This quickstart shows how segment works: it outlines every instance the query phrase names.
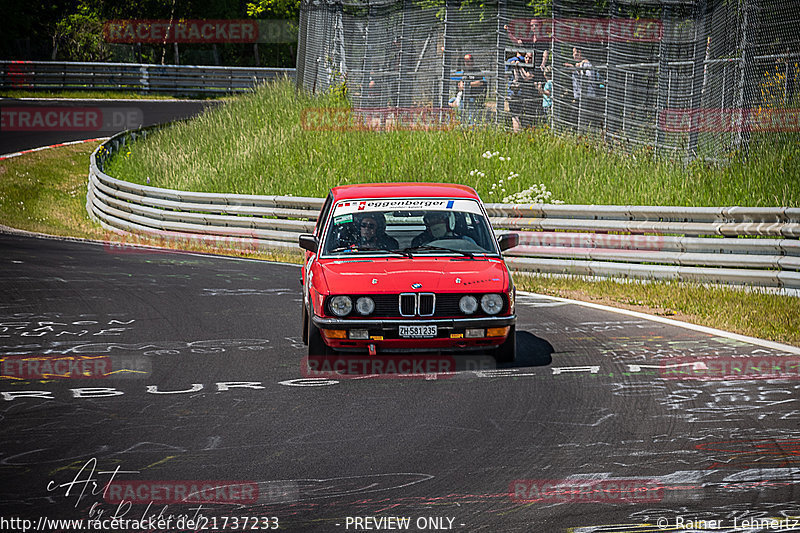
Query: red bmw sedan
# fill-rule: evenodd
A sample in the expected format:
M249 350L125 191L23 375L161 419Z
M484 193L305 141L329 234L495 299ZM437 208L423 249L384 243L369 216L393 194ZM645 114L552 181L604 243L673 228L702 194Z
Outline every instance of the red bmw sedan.
M328 355L342 353L444 353L477 352L490 353L499 361L512 361L515 356L515 288L501 252L518 244L518 234L505 234L496 239L480 199L474 189L463 185L430 183L387 183L333 187L324 203L313 234L301 235L298 243L307 252L302 277L303 295L302 324L309 355Z

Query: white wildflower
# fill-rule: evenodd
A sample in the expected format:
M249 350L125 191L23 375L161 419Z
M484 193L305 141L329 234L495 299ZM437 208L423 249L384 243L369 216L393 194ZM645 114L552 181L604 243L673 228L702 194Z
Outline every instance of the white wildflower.
M505 203L530 203L534 204L539 203L563 204L565 202L558 200L551 200L552 196L552 192L547 190L544 184L540 183L539 185L535 184L527 189L505 197L501 200Z

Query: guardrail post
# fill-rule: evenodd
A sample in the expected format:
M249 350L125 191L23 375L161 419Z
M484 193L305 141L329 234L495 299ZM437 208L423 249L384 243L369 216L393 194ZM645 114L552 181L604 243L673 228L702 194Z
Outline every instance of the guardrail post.
M142 91L146 93L150 91L149 82L149 71L147 65L141 65L140 70L141 74L140 83L142 87Z

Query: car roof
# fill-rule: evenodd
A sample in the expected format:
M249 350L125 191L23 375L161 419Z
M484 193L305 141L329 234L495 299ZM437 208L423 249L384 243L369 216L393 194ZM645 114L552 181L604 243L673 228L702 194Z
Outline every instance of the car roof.
M379 183L348 185L335 187L331 190L335 201L353 199L388 198L457 198L480 199L473 187L457 184L400 182L402 183Z

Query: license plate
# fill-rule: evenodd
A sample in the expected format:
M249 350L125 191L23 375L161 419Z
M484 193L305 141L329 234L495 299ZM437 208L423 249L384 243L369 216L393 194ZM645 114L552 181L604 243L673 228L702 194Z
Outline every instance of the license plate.
M399 336L405 338L432 338L437 336L437 325L399 325Z

